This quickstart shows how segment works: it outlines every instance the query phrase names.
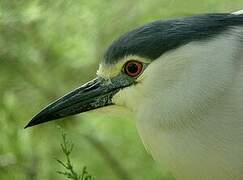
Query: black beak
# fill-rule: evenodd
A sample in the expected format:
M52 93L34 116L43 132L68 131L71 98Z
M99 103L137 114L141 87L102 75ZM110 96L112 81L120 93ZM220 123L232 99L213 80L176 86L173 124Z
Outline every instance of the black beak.
M100 78L96 78L71 92L52 103L45 108L39 113L35 116L33 118L25 127L25 128L29 127L50 121L72 115L87 111L98 108L110 105L112 104L112 98L114 94L118 92L121 87L127 86L126 83L122 85L118 82L112 82L111 80L107 80Z

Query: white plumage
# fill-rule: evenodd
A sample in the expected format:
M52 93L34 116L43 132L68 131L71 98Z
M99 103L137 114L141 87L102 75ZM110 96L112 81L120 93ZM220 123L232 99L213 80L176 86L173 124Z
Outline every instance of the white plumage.
M239 180L243 179L243 71L243 28L236 27L210 40L202 42L193 42L167 53L162 56L150 65L137 81L142 81L138 85L126 88L115 95L113 99L114 103L122 105L137 113L137 127L140 135L146 148L152 155L154 159L162 165L162 169L166 169L170 172L179 180Z

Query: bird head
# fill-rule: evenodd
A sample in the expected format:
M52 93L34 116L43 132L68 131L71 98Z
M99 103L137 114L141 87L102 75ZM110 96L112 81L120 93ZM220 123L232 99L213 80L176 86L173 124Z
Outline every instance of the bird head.
M60 98L46 107L34 117L25 127L28 127L57 119L99 108L107 106L117 105L125 107L132 111L137 111L138 108L146 99L157 98L160 96L155 96L155 92L162 93L163 89L167 89L172 86L173 82L179 79L182 74L190 64L184 62L191 58L188 54L194 54L199 49L191 49L192 46L182 49L188 44L195 42L204 42L209 41L221 34L234 25L243 24L242 17L230 14L208 14L171 20L163 21L159 20L145 25L130 31L121 36L111 44L104 55L103 59L100 64L97 73L97 77L78 88ZM202 57L204 51L201 52ZM198 58L196 56L193 61Z

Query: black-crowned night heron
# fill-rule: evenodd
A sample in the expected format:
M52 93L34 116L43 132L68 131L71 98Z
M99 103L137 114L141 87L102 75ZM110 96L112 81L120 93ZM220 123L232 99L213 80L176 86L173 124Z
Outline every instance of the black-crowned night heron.
M153 158L161 164L163 168L167 168L177 179L190 180L243 180L243 174L243 16L241 12L230 14L209 14L164 21L157 21L150 23L124 34L110 46L106 52L97 72L97 78L89 82L54 102L45 108L30 121L27 127L90 110L110 105L124 106L128 110L135 114L138 131L146 148Z

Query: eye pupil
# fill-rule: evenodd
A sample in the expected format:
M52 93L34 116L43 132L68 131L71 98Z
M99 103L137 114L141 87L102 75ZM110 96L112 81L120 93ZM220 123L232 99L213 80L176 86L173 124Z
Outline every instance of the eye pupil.
M138 67L137 64L133 63L129 63L131 64L128 64L127 69L130 73L136 73L138 71Z
M143 64L141 62L133 60L130 60L132 61L128 61L125 65L124 68L124 72L129 76L134 77L138 76L141 72L143 68Z

